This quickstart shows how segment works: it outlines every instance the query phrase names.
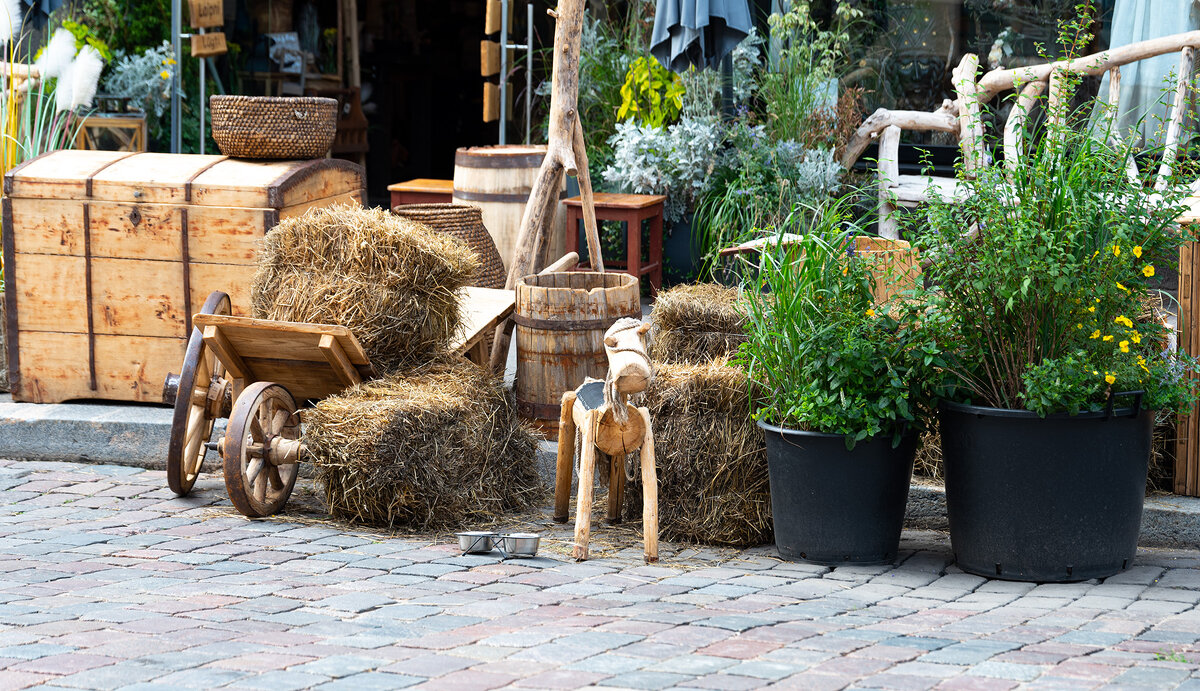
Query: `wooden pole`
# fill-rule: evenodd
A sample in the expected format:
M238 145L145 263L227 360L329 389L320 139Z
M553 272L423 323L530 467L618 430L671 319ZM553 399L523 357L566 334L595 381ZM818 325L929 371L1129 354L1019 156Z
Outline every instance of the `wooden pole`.
M644 558L647 563L658 562L658 535L659 537L656 464L652 425L648 409L640 406L638 413L642 416L645 427L645 434L641 449L641 466L643 489L643 512Z
M563 173L578 175L575 138L583 130L578 124L579 57L585 5L584 0L559 0L558 9L549 13L557 19L553 51L551 100L549 118L549 136L547 152L533 185L523 217L505 287L513 291L520 279L535 272L536 259L543 255L550 240L551 224L556 214ZM498 330L491 356L492 369L500 372L506 360L513 323L509 317Z
M584 415L580 459L574 540L572 555L577 561L583 561L588 558L590 534L591 512L594 493L594 477L597 453L595 438L599 417L597 410L590 410ZM560 434L560 440L564 436Z

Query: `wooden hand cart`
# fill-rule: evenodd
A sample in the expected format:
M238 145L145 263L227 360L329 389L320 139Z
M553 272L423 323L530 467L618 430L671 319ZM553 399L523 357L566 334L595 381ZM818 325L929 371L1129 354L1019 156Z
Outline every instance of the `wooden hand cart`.
M176 494L185 495L193 488L208 450L215 450L222 457L226 487L233 505L247 517L262 517L276 513L287 503L298 474L297 464L305 458L298 403L320 400L377 375L360 344L348 328L334 325L283 322L232 316L230 298L223 292L213 292L193 320L193 328L180 375L168 374L164 387L163 400L175 407L167 460L168 484ZM450 348L480 364L486 363L488 334L514 310L515 295L512 291L465 287L463 328ZM210 442L216 418L229 418L224 436L219 442Z

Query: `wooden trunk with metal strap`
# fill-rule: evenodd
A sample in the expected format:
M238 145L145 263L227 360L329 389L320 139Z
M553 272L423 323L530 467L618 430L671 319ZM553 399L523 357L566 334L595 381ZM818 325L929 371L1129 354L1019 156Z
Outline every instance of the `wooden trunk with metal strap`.
M364 193L360 166L340 160L258 162L215 156L65 150L45 154L10 171L4 181L3 219L7 348L15 401L50 402L84 398L161 402L163 377L182 360L193 316L213 289L230 294L234 314L245 314L249 307L249 289L262 236L282 219L337 202L361 203Z
M515 315L517 360L514 386L519 415L532 421L553 440L557 435L562 397L565 392L575 390L588 377L604 379L609 365L604 346L604 332L621 317L641 318L639 280L625 273L564 272L525 277L517 286Z

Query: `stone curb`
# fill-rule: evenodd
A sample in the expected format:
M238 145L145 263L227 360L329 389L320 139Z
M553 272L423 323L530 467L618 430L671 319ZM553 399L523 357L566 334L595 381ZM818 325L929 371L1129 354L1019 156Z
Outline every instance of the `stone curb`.
M166 449L170 429L171 411L165 407L95 403L34 404L15 403L6 397L0 401L0 457L17 460L65 461L125 465L157 470L164 469ZM1200 499L1170 495L1147 496L1139 541L1142 546L1195 549L1200 543ZM914 481L910 491L906 519L906 528L944 531L948 529L944 489L938 484ZM538 453L537 467L547 485L553 485L556 446L543 441ZM216 470L215 456L211 453L205 469ZM214 432L214 440L223 433L223 419ZM309 475L310 468L304 467L301 475Z

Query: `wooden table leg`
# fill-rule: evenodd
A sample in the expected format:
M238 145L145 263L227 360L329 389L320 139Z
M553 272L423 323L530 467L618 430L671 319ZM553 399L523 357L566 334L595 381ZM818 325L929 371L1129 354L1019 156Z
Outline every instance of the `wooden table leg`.
M643 489L643 514L644 556L647 563L658 562L658 535L659 535L657 498L658 494L655 455L652 424L648 409L641 406L638 411L643 417L645 428L645 435L641 450L641 466Z
M610 457L608 506L606 521L611 524L617 524L621 522L621 513L624 493L625 475L624 471L626 459L624 454L618 454Z
M641 229L640 214L635 210L621 213L621 219L626 225L627 262L625 271L640 280L641 276L640 270L641 266Z
M649 229L650 243L649 253L651 262L656 262L656 266L651 273L649 278L650 284L650 295L654 297L661 288L663 271L663 208L661 204L653 208L654 214L650 218L650 225Z
M581 208L573 206L567 206L565 249L566 252L579 252L579 223L582 218L582 212Z

